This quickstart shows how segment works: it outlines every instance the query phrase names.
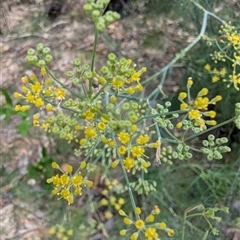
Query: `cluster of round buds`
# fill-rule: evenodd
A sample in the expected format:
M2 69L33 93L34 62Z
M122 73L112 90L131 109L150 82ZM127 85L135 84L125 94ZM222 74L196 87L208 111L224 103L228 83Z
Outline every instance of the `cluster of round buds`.
M116 12L111 11L107 11L104 15L105 10L107 7L110 1L111 0L96 0L98 1L92 0L88 0L86 4L84 4L83 8L86 14L91 18L94 23L96 27L99 31L103 31L106 27L107 26L115 21L120 19L120 15Z
M28 49L27 54L27 61L30 62L30 63L40 67L44 67L45 66L53 60L53 58L51 54L51 50L50 48L45 46L41 43L40 42L37 46L37 49L35 50L32 48Z
M171 121L171 120L179 117L179 114L176 113L172 114L168 119L167 117L169 110L168 108L171 106L171 102L167 101L166 103L165 101L165 106L160 104L158 104L156 105L156 109L152 109L151 113L152 115L156 115L158 116L154 118L155 122L157 123L159 127L166 128L168 128L172 130L174 127L174 126Z
M174 164L173 163L172 161L173 159L173 155L172 157L173 151L173 150L172 146L168 145L167 147L162 147L161 149L160 158L162 162L167 163L170 165Z
M237 128L240 129L240 103L236 103L235 108L235 118L234 122Z
M210 54L210 56L214 62L214 63L218 63L219 61L226 62L225 56L226 57L223 53L218 51L214 51L214 53Z
M216 137L212 134L210 134L209 136L208 134L208 139L202 141L203 147L201 148L201 152L207 155L207 159L211 161L211 160L216 159L221 159L223 158L222 153L230 152L231 151L230 147L226 146L222 146L222 145L227 143L228 141L228 139L224 137L220 138L214 138Z
M156 187L157 185L156 181L143 180L142 178L138 178L138 181L136 182L132 182L130 183L130 187L140 195L142 194L146 194L146 195L150 193L150 192L154 192L156 191ZM126 190L127 191L128 190L126 185L125 191Z
M172 156L174 159L185 160L183 159L188 159L192 158L192 154L188 151L190 151L190 147L187 145L183 143L179 143L176 148L176 150L172 152Z
M144 220L140 218L140 215L142 211L141 208L137 207L136 206L135 211L136 219L134 219L130 216L126 214L123 210L119 210L119 215L123 217L123 222L128 226L127 229L123 229L119 232L121 236L125 236L125 239L135 240L139 239L143 239L143 237L147 240L160 240L158 230L161 230L166 232L168 236L172 237L173 235L174 237L174 230L167 227L166 223L164 222L156 222L155 220L156 216L160 214L160 209L156 205L153 210L151 212ZM127 234L130 238L126 238ZM133 228L130 227L132 226Z

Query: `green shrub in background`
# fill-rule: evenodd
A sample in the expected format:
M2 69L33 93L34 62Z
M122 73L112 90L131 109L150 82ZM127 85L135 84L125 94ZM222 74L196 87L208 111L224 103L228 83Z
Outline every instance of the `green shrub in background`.
M66 73L66 78L72 82L67 85L58 79L54 73L50 70L49 63L53 62L50 48L39 43L36 49L28 49L27 61L38 67L39 71L31 76L25 76L21 79L23 84L21 92L15 92L14 97L21 101L14 107L17 112L25 112L31 109L36 112L32 115L33 126L42 128L47 133L54 134L69 143L77 143L73 153L80 159L77 169L70 164L63 168L56 162L52 162L51 167L56 170L56 174L48 178L46 182L53 186L52 194L65 201L70 205L80 196L90 191L94 184L91 178L91 173L101 166L107 177L106 184L109 188L102 192L104 196L99 205L93 199L89 204L95 209L104 210L106 219L114 216L116 223L123 222L118 233L125 239L145 239L149 240L160 239L164 236L178 236L186 240L186 225L191 225L188 219L203 217L206 223L203 227L203 231L198 235L205 240L210 234L217 235L218 231L214 222L221 222L221 217L215 214L220 211L228 213L228 209L222 205L214 206L206 206L196 203L194 207L189 206L183 215L182 227L175 219L168 220L168 225L160 215L161 209L156 200L152 201L151 196L159 196L159 182L151 176L151 169L160 164L159 171L166 165L169 172L176 167L184 165L181 161L186 160L190 167L196 171L205 183L209 183L210 171L206 172L201 166L190 162L200 157L209 161L219 160L223 159L224 154L232 150L227 144L228 138L215 136L211 133L202 141L200 145L196 145L193 140L221 126L232 123L240 130L240 102L235 102L231 116L218 123L216 107L223 100L224 96L210 87L212 83L202 86L197 84L198 80L190 76L187 81L185 90L178 93L179 109L171 111L171 101L152 103L162 89L167 71L180 59L198 42L203 38L207 24L207 20L210 16L215 18L222 23L224 35L219 43L214 40L219 50L211 55L213 63L207 61L203 71L205 75L211 75L212 81L223 87L226 83L226 90L239 92L239 53L240 34L235 28L198 4L192 2L204 13L202 29L198 37L178 54L169 64L158 72L143 81L143 76L147 69L145 67L139 68L131 59L119 58L113 53L109 53L105 64L99 69L95 69L96 48L99 34L110 24L120 18L118 13L110 11L103 14L110 0L88 0L83 8L85 12L95 25L95 39L92 55L91 64L81 63L80 59L74 59L72 69ZM162 80L158 87L150 93L148 97L138 94L144 91L144 84L162 74ZM58 239L72 239L73 231L58 225L50 229L50 234L56 235L60 233ZM41 167L46 167L49 176L49 159L44 156ZM126 182L113 181L113 175L122 176ZM162 186L166 195L171 189L166 186ZM196 92L192 92L193 85L196 89L201 86ZM96 229L96 224L92 223L91 227ZM106 238L110 239L109 234L105 233ZM105 227L97 225L101 230ZM30 172L37 169L29 168ZM78 238L81 234L75 233ZM130 199L130 204L125 203Z

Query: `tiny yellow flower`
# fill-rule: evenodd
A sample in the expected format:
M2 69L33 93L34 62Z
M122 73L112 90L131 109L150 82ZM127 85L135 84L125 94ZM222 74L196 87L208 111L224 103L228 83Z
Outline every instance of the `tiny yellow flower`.
M121 236L125 236L127 232L125 229L122 229L119 233Z
M193 81L191 77L189 77L187 83L187 88L191 88L192 84L193 86Z
M180 92L178 98L180 100L182 100L186 98L187 97L187 93L183 92Z
M188 116L192 119L199 119L201 115L199 110L197 110L191 109L188 114L190 115Z
M143 147L140 146L136 146L132 148L131 151L133 156L136 157L141 157L142 155L142 153L143 155L145 151Z
M125 169L128 170L134 167L135 163L134 159L130 157L128 157L124 159L123 162Z
M117 149L119 154L124 155L125 154L127 150L125 146L119 146L118 149Z
M66 95L66 93L64 89L62 88L57 88L56 90L55 88L55 93L54 93L57 100L61 100L65 99Z
M123 222L127 225L131 224L132 222L132 220L130 218L126 217L123 219Z
M127 143L130 141L130 137L129 133L125 132L120 132L118 135L118 139L122 144L126 144Z
M138 229L143 229L145 225L143 220L139 219L140 220L136 220L135 223L135 227Z
M166 230L166 226L167 227L165 222L163 222L159 223L159 227L158 225L159 228L164 230L165 228Z
M135 213L139 215L141 214L141 208L137 207L135 209Z

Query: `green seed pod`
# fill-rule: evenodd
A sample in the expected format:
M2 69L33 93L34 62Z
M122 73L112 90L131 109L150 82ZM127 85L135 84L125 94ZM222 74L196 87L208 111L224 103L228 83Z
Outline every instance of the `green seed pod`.
M92 11L92 12L91 16L92 14L92 19L95 20L97 20L100 16L100 11L99 10L96 10Z
M35 64L39 61L38 60L37 56L28 55L27 57L27 61L30 63Z
M172 115L173 118L178 118L179 116L179 114L177 113L175 113L173 114Z
M78 78L74 78L73 80L73 84L77 85L80 81L80 79Z
M222 144L224 144L228 142L228 139L225 137L221 137L223 138L220 138Z
M208 145L209 147L209 142L207 140L203 140L202 142L203 146L207 147Z

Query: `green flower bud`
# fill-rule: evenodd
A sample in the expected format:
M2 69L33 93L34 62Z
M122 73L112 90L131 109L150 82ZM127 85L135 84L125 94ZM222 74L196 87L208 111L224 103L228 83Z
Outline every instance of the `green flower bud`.
M215 136L213 134L209 134L211 135L208 135L208 140L210 141L214 141L215 140Z
M86 71L90 69L90 65L86 64L84 64L83 67L84 70Z
M120 65L125 65L127 61L126 58L121 58L119 61Z
M50 63L53 59L54 58L50 55L48 53L45 57L45 61L48 63Z
M119 20L121 17L119 13L115 12L114 11L112 15L115 20Z
M108 25L114 22L115 20L112 16L108 15L105 15L104 20L105 18L106 25Z
M100 70L103 75L107 75L109 73L109 69L105 66L101 67L101 70Z
M209 147L209 142L207 140L203 140L202 142L203 146L207 147L208 145Z
M223 138L220 138L222 144L224 144L228 142L228 139L225 137L221 137Z
M170 107L171 106L171 102L169 101L168 100L165 104L166 107Z
M42 52L44 55L49 54L51 50L50 49L49 47L44 47L42 50Z
M122 106L123 110L125 110L126 111L130 109L130 104L127 102L125 102L125 104L124 102Z
M90 14L92 10L92 6L89 4L84 4L83 9L86 14Z
M77 67L79 67L81 63L80 59L76 58L75 60L74 58L74 65Z
M28 55L35 55L35 50L33 48L29 48L27 52Z
M175 151L172 152L172 157L175 159L179 158L178 157L178 153Z
M74 75L73 71L67 71L66 74L66 76L70 78L74 76Z
M131 108L134 109L138 109L139 105L137 102L135 102L131 101L130 104Z
M35 64L39 61L38 60L37 56L28 55L27 57L27 61L30 63Z
M135 115L131 116L130 115L129 119L132 123L136 123L138 121L138 117Z
M179 114L177 113L175 113L171 116L174 118L178 118L179 116Z
M202 153L207 154L209 154L210 150L206 148L201 148Z
M98 19L100 15L100 11L99 10L95 10L93 11L92 12L92 17L95 21L96 20Z
M108 60L113 61L117 60L116 59L116 55L114 53L110 53L109 55L108 53Z
M116 121L112 120L111 121L110 120L108 124L111 129L116 130L118 127L118 123Z
M98 22L96 23L96 27L99 31L103 31L105 28L105 23L103 22Z
M210 161L214 160L213 159L213 155L214 154L210 153L207 155L207 159Z
M73 84L75 84L75 85L79 83L80 81L80 79L78 78L74 78L73 80Z
M39 66L42 67L46 65L46 62L43 60L39 60L38 63Z
M85 77L88 79L92 79L93 75L94 74L90 71L86 71L85 73Z
M42 51L44 47L45 46L41 43L40 42L37 46L37 49L39 53L42 53Z

